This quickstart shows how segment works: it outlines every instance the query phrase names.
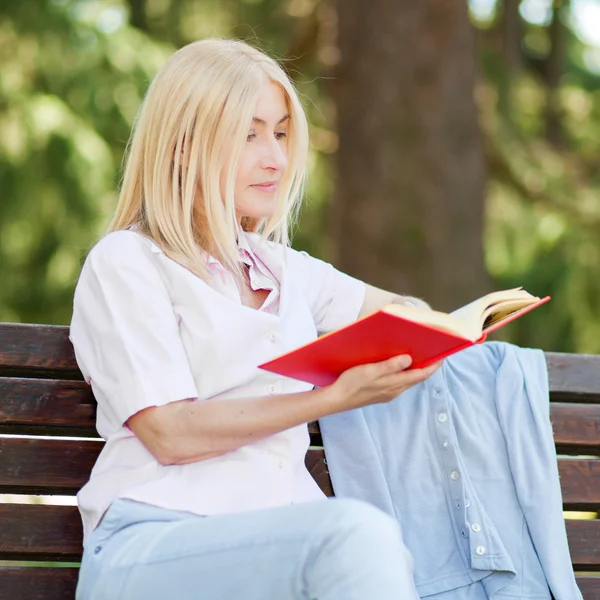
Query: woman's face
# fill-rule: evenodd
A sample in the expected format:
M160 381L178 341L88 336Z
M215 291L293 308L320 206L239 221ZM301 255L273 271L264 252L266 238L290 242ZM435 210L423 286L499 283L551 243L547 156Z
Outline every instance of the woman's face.
M259 93L245 145L241 156L235 184L235 207L238 220L243 217L260 218L270 217L277 205L277 187L287 165L287 136L289 117L285 96L281 88L273 82L266 82Z

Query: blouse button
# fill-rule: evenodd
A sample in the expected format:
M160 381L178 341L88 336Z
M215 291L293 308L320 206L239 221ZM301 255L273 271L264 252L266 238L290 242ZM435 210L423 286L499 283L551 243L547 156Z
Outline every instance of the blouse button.
M448 417L446 413L440 413L437 418L440 423L445 423L448 419Z
M486 548L483 546L477 546L476 549L476 553L481 556L485 554L486 552Z
M455 470L451 472L450 476L453 481L457 481L460 477L460 472Z
M269 393L270 394L272 395L276 393L276 389L274 385L270 385L268 389Z
M481 527L480 524L476 523L473 523L471 526L472 531L476 533L480 532L481 531Z

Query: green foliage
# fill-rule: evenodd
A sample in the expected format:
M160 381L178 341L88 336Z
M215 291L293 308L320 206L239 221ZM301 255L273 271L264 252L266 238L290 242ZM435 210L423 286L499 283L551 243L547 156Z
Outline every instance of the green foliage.
M329 0L26 0L1 4L0 15L0 321L69 323L74 284L84 255L105 228L116 201L121 159L135 113L150 79L168 55L184 43L207 36L234 36L251 41L284 60L305 102L311 124L310 186L295 245L326 257L330 246L325 225L333 184L332 158L337 146L329 78L336 58L335 17ZM486 262L498 288L522 285L537 295L551 294L554 301L503 331L513 341L550 350L600 352L600 177L597 166L600 147L600 78L591 66L600 51L579 39L568 2L556 13L562 23L563 65L558 87L550 85L548 73L554 35L547 24L521 23L523 30L519 43L520 66L509 69L499 41L504 15L500 1L484 20L473 19L479 29L482 81L476 90L489 167L489 188L486 223ZM552 118L559 138L548 133Z
M83 254L100 234L114 205L119 163L134 115L148 81L171 49L127 26L110 31L110 17L119 19L118 5L106 2L21 2L5 7L0 27L0 48L2 64L0 80L0 188L2 195L0 209L0 320L35 322L67 323L70 318L72 294Z
M103 233L115 205L122 156L134 117L147 86L159 66L177 46L205 36L234 36L247 38L279 56L284 55L292 23L305 17L291 12L278 0L248 0L241 2L157 0L139 3L114 0L28 0L3 4L0 15L0 191L0 321L32 322L66 324L70 321L72 295L80 265L91 244ZM304 97L315 98L315 84L309 78L297 84ZM303 232L305 247L315 247L321 231ZM313 122L319 123L318 110L307 104ZM322 163L312 159L315 173L322 174ZM142 5L143 13L131 10Z
M560 85L552 88L547 81L549 34L545 28L523 22L522 66L511 74L508 92L510 111L503 114L499 100L506 80L501 71L504 66L498 56L486 50L486 42L482 43L485 78L478 91L482 126L486 137L489 171L489 188L486 229L486 263L499 288L521 286L535 294L552 296L552 302L501 332L505 340L549 350L600 353L600 176L597 168L600 149L600 76L584 68L583 54L589 49L566 24L573 20L563 6L562 16L566 49ZM552 139L548 132L549 113L552 109L559 116L560 140ZM486 34L489 49L493 29Z

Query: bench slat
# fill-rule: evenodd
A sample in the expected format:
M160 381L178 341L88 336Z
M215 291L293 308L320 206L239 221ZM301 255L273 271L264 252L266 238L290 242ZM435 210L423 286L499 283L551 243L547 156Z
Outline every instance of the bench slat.
M595 511L600 510L600 460L594 459L568 459L558 459L564 509L575 511ZM307 453L306 464L309 471L322 490L329 496L333 496L334 494L325 459L324 451L320 449L312 449Z
M576 404L553 402L551 406L551 419L553 427L555 443L559 453L566 454L600 454L600 404Z
M88 481L90 472L103 445L100 441L49 439L0 438L0 493L25 494L74 494Z
M558 463L564 510L581 511L600 511L600 459L559 459Z
M84 381L11 378L0 377L0 434L81 436L86 437L98 437L95 428L96 404L89 386ZM580 404L551 402L551 411L555 440L558 452L564 454L600 454L600 404ZM309 427L313 445L322 445L318 423L311 423Z
M73 506L58 506L34 504L0 504L0 560L79 561L81 557L83 532L79 510Z
M551 392L558 401L593 402L600 402L600 355L593 355L546 352L545 355L548 366L550 387Z
M102 441L77 439L73 440L30 438L0 438L0 493L27 494L75 494L87 481L92 467L103 445ZM564 503L566 510L582 510L591 511L600 509L600 459L573 459L559 459L559 466ZM309 470L321 488L329 495L333 495L323 449L310 449L305 460Z
M329 497L334 496L334 493L331 481L325 460L325 455L323 449L309 449L305 458L305 463L308 470L322 491Z
M20 600L64 600L74 598L79 570L74 567L62 567L58 568L44 567L6 567L0 566L0 598Z
M69 506L32 505L22 504L0 504L0 560L46 560L79 561L81 553L82 526L77 508ZM600 571L600 520L567 520L566 524L573 563L578 570Z
M580 570L600 570L600 520L583 520L569 519L565 521L569 543L571 558L574 568Z
M600 404L581 404L552 401L550 405L550 411L556 447L559 454L600 455ZM312 444L318 446L323 446L318 422L311 422L309 426Z
M81 379L82 377L77 366L72 345L68 338L69 331L68 327L61 326L26 324L0 323L0 374L7 376L22 376L29 377L36 376L69 379Z
M68 336L68 327L30 324L0 323L0 375L31 377L36 376L69 379L81 379ZM550 373L550 390L560 396L561 401L600 402L600 356L590 355L546 352L546 358Z
M0 598L7 598L22 600L62 600L74 598L78 574L78 569L70 567L57 568L39 567L0 567ZM584 600L600 600L600 577L577 577L577 583L582 593Z
M96 402L89 385L82 381L40 379L0 378L0 433L28 435L54 435L98 437L95 427L96 409Z
M600 600L600 577L592 577L577 577L576 580L579 588L582 593L584 600Z

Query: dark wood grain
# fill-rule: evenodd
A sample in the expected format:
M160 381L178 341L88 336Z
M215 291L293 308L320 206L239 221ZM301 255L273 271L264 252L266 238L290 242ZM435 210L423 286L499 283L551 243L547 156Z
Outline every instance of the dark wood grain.
M81 556L83 532L80 516L77 507L67 506L56 506L33 504L0 504L0 560L79 561Z
M69 327L29 324L0 323L0 375L73 379L82 379L75 360L72 346L68 338ZM585 402L600 402L600 356L546 352L546 358L549 368L551 393L557 400Z
M78 510L74 507L16 504L0 504L0 560L51 560L78 561L81 554L82 529ZM578 570L600 570L600 520L566 520L572 562Z
M17 434L78 436L97 437L95 426L96 402L89 385L82 381L10 378L0 377L0 433Z
M559 459L558 463L563 500L565 510L584 511L600 511L600 459Z
M309 449L305 458L305 463L308 470L319 486L327 496L333 496L334 494L331 481L326 463L323 449Z
M559 459L558 463L565 510L584 511L595 511L600 510L600 460L592 459L572 459ZM315 448L308 451L305 463L309 471L318 484L329 497L334 495L333 489L328 470L324 450Z
M11 376L34 376L51 378L74 379L81 379L81 375L76 363L72 346L68 338L69 328L62 326L0 323L0 375Z
M97 437L94 425L96 406L90 388L82 381L68 336L68 327L9 324L0 324L0 434L24 434L36 436ZM84 439L0 438L0 493L75 494L84 484L104 442ZM600 455L600 356L546 353L549 370L551 398L551 416L557 449L560 454ZM82 527L76 507L17 504L0 504L0 560L79 561L81 553ZM73 597L77 573L74 568L26 568L0 567L0 598L62 600ZM584 458L558 460L565 509L593 511L600 510L600 460ZM576 569L583 571L600 571L600 520L568 520L566 524L573 563ZM314 448L307 455L305 464L326 495L333 496L333 491L322 448ZM578 578L585 600L600 600L600 576ZM317 446L323 445L317 423L309 425L312 443Z
M53 568L47 567L6 567L0 566L0 599L7 600L71 600L75 597L75 593L79 569L72 567Z
M567 533L572 562L575 569L582 570L591 570L596 571L600 570L600 520L582 520L568 519L566 522Z
M35 600L69 600L74 598L79 569L70 567L57 568L39 567L0 567L0 599ZM582 593L584 600L600 600L600 577L589 576L587 577L577 577L577 583Z
M558 402L551 402L550 411L556 447L559 454L600 455L600 404L582 404ZM312 445L322 446L322 439L318 422L313 422L309 424Z
M27 494L74 494L88 481L90 472L103 445L100 441L50 439L0 438L0 493Z
M559 454L589 454L600 455L600 404L577 404L552 402L551 407L551 418L557 450Z
M583 596L584 600L600 600L600 577L594 576L586 576L588 577L581 576L583 577L577 577L577 583L581 592Z
M600 355L591 355L545 352L549 372L550 390L552 395L556 401L595 402L600 402Z
M71 440L31 438L0 438L0 493L57 494L74 494L89 480L89 474L103 445L102 441L75 439ZM564 501L566 510L584 510L588 511L600 509L600 459L575 459L568 458L558 460ZM309 471L325 492L332 496L332 490L323 449L314 448L307 451L306 462Z
M97 437L95 426L96 404L89 386L83 381L11 378L0 377L0 433L42 435L53 435ZM551 403L551 416L558 453L565 454L600 454L600 404ZM309 427L312 445L322 445L318 423L310 423Z

